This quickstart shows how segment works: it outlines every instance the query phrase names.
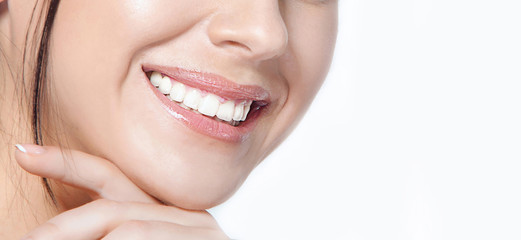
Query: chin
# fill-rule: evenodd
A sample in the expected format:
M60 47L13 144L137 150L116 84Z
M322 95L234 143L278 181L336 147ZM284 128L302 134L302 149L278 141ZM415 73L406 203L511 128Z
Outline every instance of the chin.
M244 181L254 167L254 164L248 164L255 161L245 158L236 158L231 154L223 154L223 152L215 151L206 152L200 148L190 148L185 145L177 145L175 149L159 151L155 153L153 158L148 158L154 160L147 163L140 158L127 158L124 166L120 167L131 180L149 194L165 204L192 210L199 210L211 208L225 201L232 196ZM127 163L130 161L135 161L142 164L131 165ZM177 149L185 148L182 152Z
M173 186L180 185L173 190L168 188L163 190L158 189L157 193L153 195L166 205L170 205L190 210L202 210L214 207L222 203L232 196L243 181L242 179L230 179L223 182L223 178L219 183L209 183L209 181L199 181L191 179L186 179L187 182L192 180L192 184L185 184L183 181L172 183Z
M237 144L206 136L191 129L176 121L169 121L168 115L165 119L160 118L164 124L155 127L137 128L135 122L129 121L128 131L119 136L121 140L114 142L125 142L117 148L106 149L106 158L111 160L118 167L138 186L155 198L168 205L173 205L184 209L199 210L211 208L227 200L237 190L261 159L259 146L254 139L248 139ZM159 107L158 111L165 111Z

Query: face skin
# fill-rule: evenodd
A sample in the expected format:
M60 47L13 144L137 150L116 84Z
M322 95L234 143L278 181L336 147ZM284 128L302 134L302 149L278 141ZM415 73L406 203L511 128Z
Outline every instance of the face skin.
M65 133L69 147L109 159L140 187L163 202L187 209L206 209L223 202L235 192L255 166L261 162L291 131L303 115L320 87L328 70L336 37L337 1L289 0L278 1L270 0L253 1L233 0L220 1L210 0L68 0L60 3L51 38L50 70L51 92L50 104L57 108L61 124L46 123L52 128ZM225 141L196 131L172 116L164 107L153 92L143 71L143 65L160 65L219 75L235 83L261 87L269 92L270 103L256 121L256 127L241 141Z

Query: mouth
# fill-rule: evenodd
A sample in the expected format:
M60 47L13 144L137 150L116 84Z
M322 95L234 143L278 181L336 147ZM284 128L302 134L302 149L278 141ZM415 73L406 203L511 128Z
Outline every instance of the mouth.
M263 87L248 85L241 85L214 74L197 72L174 67L154 66L143 66L143 71L147 78L149 86L162 103L163 107L175 118L182 121L185 125L198 132L228 142L242 142L247 138L261 115L270 104L269 94Z

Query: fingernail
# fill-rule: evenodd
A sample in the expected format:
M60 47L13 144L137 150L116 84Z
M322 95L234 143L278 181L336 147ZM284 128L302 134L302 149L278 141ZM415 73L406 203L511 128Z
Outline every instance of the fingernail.
M26 144L20 145L22 144L16 144L15 147L20 151L24 153L35 154L41 154L45 152L45 148L42 147L42 146L30 144Z
M16 144L15 147L20 151L24 153L27 153L27 151L22 145L18 144Z

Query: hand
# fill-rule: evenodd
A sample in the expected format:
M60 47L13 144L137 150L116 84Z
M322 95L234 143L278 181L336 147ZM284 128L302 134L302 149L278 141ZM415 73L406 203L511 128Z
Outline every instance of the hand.
M98 199L82 206L62 213L36 228L25 236L26 239L37 240L51 239L55 240L70 239L96 240L101 239L143 239L229 239L222 231L213 217L207 211L191 211L169 206L162 205L155 199L135 185L114 165L107 160L77 151L72 150L66 159L59 148L46 146L22 145L16 153L15 157L22 168L33 174L48 178L57 180L69 185L89 191L94 199Z

